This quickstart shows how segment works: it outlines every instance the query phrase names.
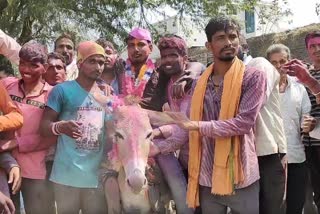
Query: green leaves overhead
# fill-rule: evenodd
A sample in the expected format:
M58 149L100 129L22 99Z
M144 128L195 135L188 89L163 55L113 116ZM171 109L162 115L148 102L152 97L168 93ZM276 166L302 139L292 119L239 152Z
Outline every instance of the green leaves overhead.
M52 42L61 32L66 31L72 32L78 35L79 39L84 39L88 38L92 39L92 35L98 36L102 36L109 40L114 42L118 47L123 45L123 40L131 28L138 25L152 29L151 19L165 17L166 13L166 8L171 8L176 11L179 19L183 22L183 17L188 16L194 21L203 25L206 18L211 17L220 13L228 13L231 11L250 10L262 0L51 0L47 1L43 0L0 0L0 28L11 36L16 37L20 43L24 43L32 39L37 39L44 42Z

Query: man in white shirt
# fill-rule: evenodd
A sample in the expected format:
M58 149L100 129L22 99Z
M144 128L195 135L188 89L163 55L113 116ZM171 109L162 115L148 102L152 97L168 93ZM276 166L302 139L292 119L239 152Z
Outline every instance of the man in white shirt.
M258 158L260 177L260 197L259 206L260 214L282 214L282 207L285 188L285 175L286 161L287 145L282 117L280 109L280 102L279 87L278 87L280 76L276 69L264 58L260 57L252 59L248 64L247 67L253 67L265 72L267 76L267 86L266 99L258 115L256 122L255 134L256 142L256 151Z
M274 66L280 74L280 79L279 86L281 107L281 111L283 118L285 133L287 141L288 176L287 179L286 214L298 213L302 213L305 200L307 177L306 157L303 142L302 144L300 126L304 115L310 114L311 104L305 87L294 78L289 76L281 70L281 66L288 62L290 58L290 51L288 47L282 44L273 44L267 50L267 58Z
M282 207L285 188L285 170L286 162L287 144L284 131L283 122L280 109L280 98L278 85L279 83L280 76L276 69L264 58L261 57L253 58L249 55L249 47L244 36L240 36L241 51L238 57L243 60L247 67L253 67L262 71L267 75L267 85L265 101L258 115L256 122L255 133L256 151L258 158L260 177L259 214L282 214Z
M54 51L64 56L65 58L66 64L67 80L75 80L78 76L78 70L76 62L75 51L75 42L74 38L70 35L66 33L64 33L58 37L55 41L54 46Z

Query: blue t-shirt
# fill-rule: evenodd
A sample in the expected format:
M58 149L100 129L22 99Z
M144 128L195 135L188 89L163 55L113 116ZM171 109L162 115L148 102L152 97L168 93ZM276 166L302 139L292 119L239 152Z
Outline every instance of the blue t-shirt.
M76 140L65 135L59 135L58 140L57 147L53 166L50 178L50 180L56 183L73 187L88 188L94 188L98 186L98 170L102 157L105 143L104 134L104 130L105 112L103 107L94 99L92 95L85 90L75 81L68 81L54 87L49 96L47 106L59 113L59 120L75 120L81 122L82 137L77 139Z

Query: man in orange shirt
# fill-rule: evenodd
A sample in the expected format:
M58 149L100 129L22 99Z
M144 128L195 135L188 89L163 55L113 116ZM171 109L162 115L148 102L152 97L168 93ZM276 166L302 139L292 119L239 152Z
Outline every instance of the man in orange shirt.
M6 131L10 131L15 130L21 127L23 123L23 117L18 108L13 102L7 92L3 85L0 83L0 134ZM2 168L6 169L9 176L9 183L12 183L12 190L14 194L20 187L21 181L20 171L19 167L16 162L9 153L1 153L0 155L1 159L0 163ZM9 191L5 171L0 170L0 211L8 213L14 213L15 209L14 205L12 201L9 197Z
M2 84L0 84L0 111L2 114L0 117L0 132L18 129L22 126L23 122L23 118L18 108L13 102L9 96L6 90Z

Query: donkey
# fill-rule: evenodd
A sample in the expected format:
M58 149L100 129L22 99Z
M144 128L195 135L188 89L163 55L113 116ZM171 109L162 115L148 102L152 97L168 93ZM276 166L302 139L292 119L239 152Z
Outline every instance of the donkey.
M153 130L150 121L150 116L154 123L156 120L159 125L163 119L165 124L170 123L166 117L159 117L160 112L157 113L145 110L137 105L130 105L128 106L121 106L116 108L113 113L113 131L111 135L113 139L113 145L112 149L108 154L109 167L110 167L118 172L118 182L120 190L120 195L122 204L122 208L125 213L151 213L156 207L150 203L150 197L151 197L149 189L148 181L146 177L146 169L148 166L148 156L153 136L152 132ZM160 199L161 200L160 204L170 204L170 192L167 186L166 189L160 192L164 193ZM161 188L163 188L163 184L161 184Z

